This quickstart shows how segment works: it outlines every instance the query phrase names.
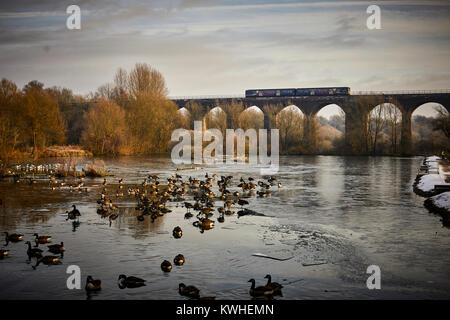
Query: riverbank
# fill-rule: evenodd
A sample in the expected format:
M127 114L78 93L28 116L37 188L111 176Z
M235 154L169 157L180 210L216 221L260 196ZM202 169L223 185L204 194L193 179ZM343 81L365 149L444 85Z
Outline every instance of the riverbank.
M413 187L414 192L419 195L427 198L424 202L424 206L432 213L441 215L443 219L443 224L450 227L450 164L448 160L444 160L436 156L435 156L425 158L416 177Z
M436 213L441 215L443 219L443 224L447 226L450 226L450 192L445 192L429 198L424 201L424 206L431 212Z
M69 145L67 146L55 146L47 147L42 154L42 157L92 157L93 153L89 151L85 150L80 146L75 146Z

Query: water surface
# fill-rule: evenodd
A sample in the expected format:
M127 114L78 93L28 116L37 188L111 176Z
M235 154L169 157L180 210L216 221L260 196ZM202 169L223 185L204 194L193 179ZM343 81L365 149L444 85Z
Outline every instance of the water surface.
M266 216L226 216L224 224L216 222L216 228L201 233L192 224L193 220L184 219L185 209L178 203L170 203L171 212L153 222L137 222L134 197L123 197L118 202L120 217L110 225L108 219L101 219L96 210L103 179L85 179L91 191L86 193L69 192L68 188L51 191L47 180L32 184L7 180L0 181L0 195L4 202L0 210L0 231L24 233L26 240L32 240L35 232L53 237L53 244L63 241L67 250L60 265L50 266L40 265L33 271L34 260L28 261L24 242L7 244L11 256L0 261L0 299L87 299L84 290L68 290L66 286L66 267L77 264L82 270L82 287L88 274L101 279L103 288L100 293L91 295L89 299L180 299L177 289L180 282L198 286L202 296L215 296L219 299L248 299L249 279L255 278L258 286L264 284L267 273L284 286L282 299L383 299L450 298L450 230L442 227L440 217L429 213L423 206L423 199L412 192L412 182L423 158L304 156L287 156L280 159L279 179L284 188L273 187L269 198L248 197L249 208ZM148 174L157 174L163 179L170 177L176 168L168 157L121 157L114 159L104 159L107 168L113 172L108 189L114 202L115 183L122 177L127 184L140 184ZM203 178L206 172L234 176L232 191L238 190L239 177L261 179L258 168L240 165L230 167L211 165L195 170L177 172L184 177ZM149 282L146 287L120 290L116 280L121 273L143 277ZM382 290L368 290L366 286L366 268L373 263L381 268ZM186 257L186 263L166 274L161 271L160 264L165 259L171 261L180 252ZM80 227L74 229L63 213L75 203L82 214ZM280 257L294 257L290 260L282 261L252 256L255 252ZM183 228L183 237L177 240L171 236L174 226ZM216 201L216 206L222 206L222 201Z

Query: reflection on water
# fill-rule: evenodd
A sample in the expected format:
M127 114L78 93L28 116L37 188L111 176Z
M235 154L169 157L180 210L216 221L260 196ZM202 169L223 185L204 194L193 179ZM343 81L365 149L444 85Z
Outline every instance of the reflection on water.
M423 199L413 194L411 186L421 158L290 156L280 158L279 180L284 184L282 189L273 188L268 198L259 198L254 194L246 199L249 203L248 208L266 216L245 215L239 218L237 214L220 216L216 209L224 202L215 200L214 228L202 233L192 224L197 218L185 219L186 208L179 202L167 203L172 212L152 222L148 217L138 222L135 197L129 196L115 197L119 179L123 178L127 185L140 185L149 174L158 174L163 182L174 173L175 167L167 157L124 157L104 160L108 169L114 172L114 177L109 177L108 196L118 207L118 219L103 218L96 212L103 179L85 179L89 192L71 192L68 187L52 190L48 180L38 180L34 185L27 182L0 181L0 231L24 233L24 242L0 244L9 251L9 257L0 261L0 299L87 299L84 290L68 290L66 268L70 265L79 265L82 272L82 287L87 276L102 280L102 292L90 294L89 299L180 299L177 286L181 282L199 287L201 296L215 296L219 299L248 299L249 279L255 277L257 286L265 283L264 275L271 273L273 281L284 284L282 299L351 298L450 298L450 231L442 227L439 217L428 213L423 207ZM40 265L33 271L36 259L28 260L25 240L34 240L33 233L53 236L52 244L64 242L65 252L59 265ZM234 176L231 191L236 191L240 176L261 179L259 169L241 165L220 167L214 165L194 170L177 172L185 179L189 177L204 179L205 173ZM382 275L382 291L366 289L366 267L372 264L380 265ZM119 274L134 275L147 280L147 286L122 290L116 285ZM182 266L174 266L170 273L161 272L161 261L172 261L179 254L184 254L185 262ZM66 220L73 203L82 212L79 222ZM295 257L282 261L253 256L254 252L280 258ZM171 233L175 226L180 226L184 234L176 240ZM46 245L41 245L44 255L51 255ZM67 178L68 185L74 181Z

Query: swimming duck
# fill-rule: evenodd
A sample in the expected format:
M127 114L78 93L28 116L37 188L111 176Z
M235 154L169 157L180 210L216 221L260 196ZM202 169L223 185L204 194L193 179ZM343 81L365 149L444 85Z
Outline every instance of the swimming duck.
M4 258L8 256L9 250L1 249L0 250L0 259Z
M60 257L54 256L43 256L45 257L38 258L35 266L31 266L34 268L32 269L37 269L36 268L40 263L44 263L46 265L53 265L60 264L61 262Z
M95 280L91 277L93 276L88 276L86 281L85 290L88 292L93 292L101 290L101 280Z
M181 238L182 236L182 229L178 226L174 228L173 231L173 237L177 239Z
M184 256L182 254L178 254L174 259L174 263L175 265L180 266L184 264L185 260Z
M51 242L51 236L40 236L36 233L33 235L35 236L35 240L36 244L40 244L47 243Z
M62 253L66 251L65 247L64 249L64 244L62 241L60 244L56 244L48 246L49 249L47 250L53 253Z
M273 295L273 289L263 286L255 287L255 279L251 279L247 282L251 282L252 283L251 287L249 291L249 294L254 297L268 296Z
M18 242L23 240L23 236L24 235L15 233L13 234L8 234L8 232L4 232L5 234L5 239L8 243L8 241L13 242Z
M282 285L276 282L271 282L271 276L272 275L268 274L264 277L268 279L266 286L266 287L271 289L273 290L273 294L278 294L282 295L281 290L283 287Z
M200 291L196 287L191 285L187 286L183 283L180 283L179 286L179 294L185 296L192 298L197 298L197 300L200 296Z
M145 286L145 284L146 280L133 276L127 276L123 274L121 274L118 279L118 283L120 288L122 289L127 288L135 288L143 286Z
M161 263L161 269L165 272L170 272L172 269L172 265L169 261L165 260Z
M29 258L33 257L37 257L38 258L42 257L42 254L43 250L37 248L33 248L31 247L31 243L30 241L26 241L28 242L24 243L28 245L27 254L29 257Z

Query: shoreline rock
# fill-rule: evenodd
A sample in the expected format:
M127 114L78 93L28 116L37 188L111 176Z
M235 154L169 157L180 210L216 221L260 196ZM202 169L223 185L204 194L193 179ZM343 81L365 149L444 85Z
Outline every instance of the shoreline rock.
M444 192L429 198L424 201L424 206L432 213L441 215L443 219L442 221L445 227L450 227L450 192Z

